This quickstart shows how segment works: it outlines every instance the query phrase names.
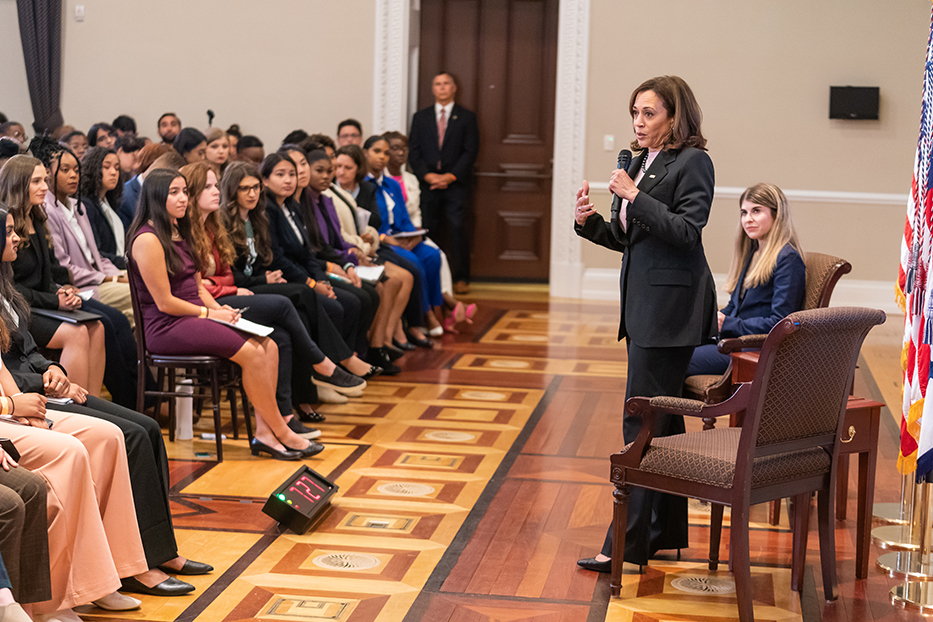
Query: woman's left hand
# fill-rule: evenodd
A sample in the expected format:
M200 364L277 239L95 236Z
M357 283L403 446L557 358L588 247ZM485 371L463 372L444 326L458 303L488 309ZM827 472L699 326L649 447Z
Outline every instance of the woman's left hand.
M82 387L76 384L71 384L66 396L78 404L84 404L87 399L88 391Z
M358 275L354 267L349 266L346 271L346 275L350 280L353 285L358 288L362 286L362 280Z
M69 389L70 382L62 370L57 365L51 365L43 375L44 390L46 395L52 397L65 397Z
M627 200L631 203L635 198L639 191L633 180L628 175L626 171L622 169L614 169L610 178L609 187L610 191L623 199Z
M718 325L718 329L721 333L724 320L726 316L721 312L721 311L717 313Z

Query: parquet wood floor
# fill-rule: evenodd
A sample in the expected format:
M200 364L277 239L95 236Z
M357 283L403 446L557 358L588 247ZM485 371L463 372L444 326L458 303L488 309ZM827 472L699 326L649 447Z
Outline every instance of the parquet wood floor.
M578 569L574 561L597 552L612 514L607 455L622 446L620 419L626 367L624 348L615 342L616 305L547 299L546 289L534 286L474 286L473 299L481 305L473 326L456 336L446 335L433 351L419 350L402 358L403 374L373 382L363 398L321 408L329 420L321 426L326 450L306 463L341 486L329 512L304 536L284 531L260 510L267 495L299 466L250 456L245 441L225 440L225 463L213 463L213 441L179 441L170 444L173 513L181 554L215 565L212 575L191 578L198 590L190 596L170 599L145 597L142 610L116 615L91 608L81 609L84 619L231 622L236 620L434 622L577 622L736 619L730 574L706 571L708 509L691 503L690 546L678 561L672 555L652 562L644 575L626 574L622 598L610 599L607 577ZM830 604L823 602L816 533L811 534L805 590L799 597L789 589L790 534L786 522L771 528L761 506L753 513L751 548L758 620L920 620L921 616L893 608L887 601L893 582L874 572L864 581L854 580L854 520L835 524L841 599ZM857 378L857 393L898 404L901 318L892 317L867 340ZM895 416L884 412L875 500L896 502L899 492L895 467L897 432ZM848 516L855 517L855 468L851 470ZM703 586L705 595L682 591L684 587Z

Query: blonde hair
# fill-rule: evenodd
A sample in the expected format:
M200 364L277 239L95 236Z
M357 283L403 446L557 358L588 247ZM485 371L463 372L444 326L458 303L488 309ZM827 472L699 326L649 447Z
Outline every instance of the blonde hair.
M764 241L756 242L747 236L740 219L735 244L735 250L726 285L726 291L731 294L737 287L740 274L750 254L759 248L761 252L758 262L745 274L744 289L753 288L768 282L772 275L779 255L784 246L790 244L803 258L804 254L794 228L787 199L781 189L775 185L766 183L759 183L746 189L739 198L740 208L747 201L770 209L774 221Z

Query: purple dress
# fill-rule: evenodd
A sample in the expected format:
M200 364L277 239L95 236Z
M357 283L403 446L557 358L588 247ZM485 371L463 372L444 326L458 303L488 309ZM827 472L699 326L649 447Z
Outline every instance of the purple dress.
M128 269L134 272L136 291L142 317L136 320L141 321L145 333L147 349L152 353L171 355L214 355L226 358L234 356L249 339L241 332L222 324L195 316L178 316L166 314L159 310L140 275L135 261L129 261ZM204 305L199 296L195 276L196 270L187 243L183 241L174 241L174 245L182 260L182 268L169 278L172 295L180 299L200 306ZM143 233L154 233L154 229L147 224L140 228L136 237Z

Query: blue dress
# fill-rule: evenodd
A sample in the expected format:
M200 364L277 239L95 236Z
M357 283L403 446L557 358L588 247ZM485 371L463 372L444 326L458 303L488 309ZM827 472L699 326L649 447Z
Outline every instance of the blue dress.
M395 180L384 175L377 181L371 174L365 178L372 181L377 187L376 197L381 219L379 234L392 235L399 232L409 232L418 230L410 220L401 187ZM441 289L440 274L441 261L439 249L430 246L421 241L412 251L396 246L391 247L397 254L415 264L422 275L423 299L431 306L442 306L444 301ZM390 211L389 207L390 203L394 203Z
M806 281L805 266L800 254L788 243L780 251L770 279L759 286L742 290L741 286L744 281L754 250L749 253L729 302L723 310L725 316L719 338L725 338L767 333L782 319L791 313L801 309L804 301ZM716 344L707 344L696 347L687 371L688 376L706 374L723 374L728 367L730 356L719 352Z

